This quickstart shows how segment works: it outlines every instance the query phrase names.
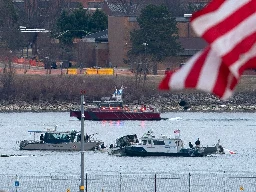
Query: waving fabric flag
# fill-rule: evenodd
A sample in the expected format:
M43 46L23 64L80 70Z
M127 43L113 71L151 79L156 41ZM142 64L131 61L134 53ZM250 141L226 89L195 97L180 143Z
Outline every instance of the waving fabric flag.
M204 91L213 93L223 99L226 99L231 96L234 89L238 81L232 74L227 66L222 63L222 61L210 47L209 47L204 50L200 52L195 55L179 70L173 73L171 72L167 73L165 77L159 86L159 89L166 90L171 89L180 90L186 88L195 88Z
M213 93L223 99L229 98L232 94L236 85L238 82L241 75L245 69L256 67L256 0L213 0L209 5L202 10L197 12L192 16L191 21L192 26L195 32L206 40L210 44L207 48L193 56L183 67L174 73L169 72L159 85L159 89L175 89L194 88Z
M176 130L174 130L175 135L176 134L180 134L180 130L178 129Z
M255 63L251 61L255 60L256 40L256 0L219 0L217 1L213 1L204 9L193 14L191 20L191 24L195 32L206 40L216 52L218 56L222 58L224 63L229 66L233 74L238 78L246 68L252 67Z

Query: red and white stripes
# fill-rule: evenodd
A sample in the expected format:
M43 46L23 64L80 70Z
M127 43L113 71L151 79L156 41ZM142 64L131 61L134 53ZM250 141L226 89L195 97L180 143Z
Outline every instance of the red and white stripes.
M159 86L159 89L164 90L173 89L180 90L186 88L193 88L204 91L213 93L223 99L226 99L231 96L234 88L234 83L236 84L237 80L230 72L227 66L223 65L222 61L210 47L198 53L191 58L182 68L177 71L173 73L171 72L166 74L165 78L162 81Z
M256 67L256 0L213 0L209 5L202 10L197 12L192 16L191 21L192 26L197 34L205 39L210 44L207 48L193 56L181 69L173 73L168 73L159 86L160 89L175 89L194 88L213 93L223 99L227 99L231 96L238 81L241 75L245 69Z

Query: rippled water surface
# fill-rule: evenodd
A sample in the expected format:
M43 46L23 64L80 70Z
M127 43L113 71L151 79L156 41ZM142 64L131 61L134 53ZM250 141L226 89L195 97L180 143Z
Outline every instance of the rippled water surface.
M210 171L217 172L227 171L252 172L256 172L256 167L254 165L256 161L256 124L255 113L213 113L183 112L181 113L168 113L162 114L162 118L167 116L168 120L154 121L124 121L116 122L112 121L101 122L85 121L85 131L89 134L97 133L95 137L103 141L107 145L114 143L116 138L129 134L136 134L141 137L146 131L152 129L157 134L173 135L174 129L181 129L181 137L187 146L189 141L194 142L199 137L202 145L211 145L216 144L219 138L225 148L235 151L238 154L232 155L211 156L199 158L169 157L119 157L111 156L106 153L89 151L85 153L85 172L92 172L177 172L206 172ZM2 174L25 174L30 175L36 174L44 175L60 173L71 174L76 174L80 172L80 152L63 152L41 151L20 151L16 142L25 139L33 139L33 135L28 134L28 130L44 130L48 128L54 128L54 125L58 125L58 131L66 131L74 129L78 130L81 128L80 122L74 118L69 117L69 113L63 113L56 112L52 113L0 113L0 154L15 155L20 155L22 156L0 157L0 169Z

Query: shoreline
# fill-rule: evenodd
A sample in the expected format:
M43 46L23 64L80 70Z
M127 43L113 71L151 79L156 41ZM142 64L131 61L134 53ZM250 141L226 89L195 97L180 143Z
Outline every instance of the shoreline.
M175 105L162 104L156 103L158 104L151 104L155 106L157 106L156 107L160 113L175 112L248 112L252 113L256 111L256 105L250 104L252 105L244 105L238 104L240 105L232 104L223 104L217 105L219 104L199 105L191 105L188 109L184 109L184 108L178 105L174 106ZM23 104L0 104L0 113L22 112L68 112L72 110L78 110L80 109L80 105L75 103L70 103L62 102L64 103L51 104L47 103L35 104L21 103Z

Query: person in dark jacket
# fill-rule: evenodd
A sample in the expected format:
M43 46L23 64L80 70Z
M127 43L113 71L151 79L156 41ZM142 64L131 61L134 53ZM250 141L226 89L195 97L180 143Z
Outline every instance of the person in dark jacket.
M189 147L192 148L193 148L193 145L190 141L189 143Z
M195 143L196 147L200 147L200 142L199 137Z
M89 142L90 138L90 137L87 133L85 137L85 142Z
M44 135L42 133L40 136L40 143L43 143L44 139Z

